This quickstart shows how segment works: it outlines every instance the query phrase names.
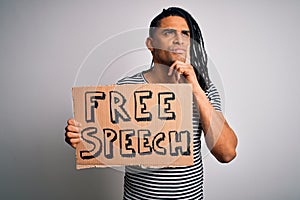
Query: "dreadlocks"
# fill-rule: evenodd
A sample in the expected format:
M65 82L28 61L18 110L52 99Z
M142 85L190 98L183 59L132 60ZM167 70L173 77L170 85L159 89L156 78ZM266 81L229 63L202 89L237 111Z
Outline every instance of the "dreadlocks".
M191 37L190 46L190 63L193 67L199 84L205 92L208 88L210 81L208 74L207 63L207 55L204 46L204 42L202 36L201 31L197 23L191 15L186 11L180 8L175 7L171 7L167 9L165 9L151 21L149 32L149 37L153 37L155 30L155 28L160 27L160 23L163 18L170 16L177 16L181 17L185 19L190 30L190 39Z

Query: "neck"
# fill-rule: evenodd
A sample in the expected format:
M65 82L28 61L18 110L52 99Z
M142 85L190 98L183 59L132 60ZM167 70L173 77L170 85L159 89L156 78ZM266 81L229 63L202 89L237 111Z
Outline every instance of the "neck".
M168 76L169 66L161 64L155 63L154 62L154 67L149 70L148 71L144 73L144 75L146 79L149 83L177 83L176 78L174 75Z

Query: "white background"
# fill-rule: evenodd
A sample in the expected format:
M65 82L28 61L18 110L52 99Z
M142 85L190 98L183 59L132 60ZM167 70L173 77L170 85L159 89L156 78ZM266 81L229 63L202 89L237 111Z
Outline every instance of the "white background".
M221 76L224 98L225 116L238 135L239 141L237 158L229 164L220 164L211 156L204 157L205 175L205 185L204 192L206 200L224 199L233 200L300 199L299 184L300 177L299 144L299 79L299 37L300 1L285 0L257 0L247 1L243 0L177 1L81 1L77 0L63 1L30 0L26 1L0 0L0 7L0 144L0 199L122 199L123 172L113 169L101 169L75 170L75 151L64 142L64 129L67 119L72 117L71 89L73 85L99 83L98 79L108 65L100 62L108 56L115 58L112 53L123 47L144 48L144 41L147 36L131 30L141 29L145 30L154 16L161 12L162 8L177 5L189 11L200 24L209 56L214 63L217 71ZM106 77L99 81L108 84L115 82L124 71L133 71L143 65L147 68L151 61L150 53L144 49L135 54L129 54L129 59L121 66L123 56L117 59L114 65L109 65ZM93 65L99 61L98 71L84 71L78 76L78 70L91 50L100 43L98 54L90 57ZM128 31L137 37L133 41L124 39L120 36L111 36ZM132 69L127 68L130 61L135 62ZM91 75L90 81L85 75ZM110 43L102 43L108 39ZM84 67L86 70L95 68Z

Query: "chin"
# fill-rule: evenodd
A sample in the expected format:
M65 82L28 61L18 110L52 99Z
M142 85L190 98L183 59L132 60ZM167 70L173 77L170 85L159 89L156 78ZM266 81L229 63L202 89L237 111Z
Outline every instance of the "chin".
M172 63L176 61L178 61L185 62L186 60L186 58L182 56L180 56L176 57L175 60L174 58Z
M183 62L185 62L186 58L186 55L184 54L176 54L173 56L173 60L177 60Z

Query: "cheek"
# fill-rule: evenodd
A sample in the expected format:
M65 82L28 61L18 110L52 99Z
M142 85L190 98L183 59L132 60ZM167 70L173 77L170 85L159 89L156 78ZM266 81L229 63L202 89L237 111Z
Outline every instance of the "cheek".
M158 58L163 59L165 59L169 57L169 52L160 48L156 48L154 51L154 55Z
M168 39L160 40L158 39L154 42L153 43L154 48L162 50L168 50L172 44L171 40L166 40Z

